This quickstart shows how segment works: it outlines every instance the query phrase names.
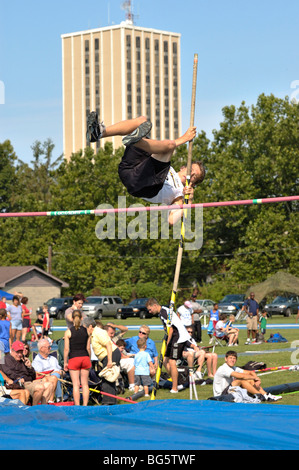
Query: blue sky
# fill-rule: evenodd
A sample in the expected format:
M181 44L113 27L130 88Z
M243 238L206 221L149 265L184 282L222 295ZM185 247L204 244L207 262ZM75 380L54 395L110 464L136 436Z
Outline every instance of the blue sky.
M199 55L195 124L199 131L204 130L211 139L213 130L218 128L222 118L222 107L233 104L237 106L244 100L247 105L255 104L258 96L262 93L283 97L294 95L299 99L299 0L184 0L134 0L133 4L137 25L181 33L182 103L182 118L183 128L188 127L190 119L192 73L194 52ZM62 154L62 83L61 60L61 34L121 23L125 18L125 13L121 6L124 0L53 0L46 2L35 0L0 0L0 142L10 139L18 157L29 164L32 157L31 146L35 140L45 141L49 136L55 143L55 158Z

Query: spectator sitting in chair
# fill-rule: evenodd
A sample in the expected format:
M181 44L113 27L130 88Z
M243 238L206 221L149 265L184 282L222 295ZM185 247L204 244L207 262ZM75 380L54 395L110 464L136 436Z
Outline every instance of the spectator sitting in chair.
M229 318L229 322L226 327L225 330L229 339L229 343L228 346L238 346L238 341L239 329L234 327L233 324L235 320L235 316L234 315L230 315Z
M134 360L135 354L131 354L126 352L125 348L126 344L124 339L118 339L115 344L116 344L119 349L121 353L120 367L121 371L125 371L127 373L129 385L129 391L134 391L135 387L135 371Z
M158 366L158 352L156 348L155 342L149 337L150 333L150 328L146 325L140 325L138 336L130 337L132 338L125 339L126 343L126 351L132 354L136 354L140 351L137 345L137 341L145 337L147 346L146 351L150 354L152 361L154 365L154 374L152 371L152 378L155 374Z
M129 390L132 391L134 390L134 378L135 374L134 359L134 355L130 354L131 353L126 352L125 347L126 345L125 340L122 339L123 335L128 331L128 327L121 325L116 325L112 323L107 323L104 327L110 337L112 342L117 345L121 353L120 367L121 371L123 371L127 374L129 385ZM119 329L118 333L116 333L116 329ZM124 344L124 348L123 346L122 341ZM121 342L119 345L119 341Z
M23 384L25 389L28 390L32 399L32 405L34 406L40 404L47 404L53 394L53 384L49 382L44 382L42 379L36 380L36 373L29 359L24 357L24 344L20 341L16 341L12 344L10 353L4 357L4 363L0 365L1 370L7 377L13 381L18 381Z
M108 333L108 334L113 340L116 343L117 340L122 338L126 333L128 331L128 327L124 325L120 325L109 322L104 327L104 328Z
M216 353L211 353L207 352L204 348L202 349L198 347L196 341L192 336L193 332L192 326L186 327L186 329L190 336L190 343L195 346L192 348L186 345L183 352L183 357L187 360L189 368L194 365L194 360L197 359L198 368L194 375L197 379L201 380L202 376L201 372L203 364L206 359L207 363L207 370L209 378L213 378L216 372L217 368L217 363L218 357Z
M42 380L51 382L53 385L53 394L50 398L50 401L54 401L54 394L56 397L56 401L59 402L62 400L62 395L61 382L57 379L61 379L62 374L63 372L60 366L56 357L50 354L51 348L48 339L45 338L38 341L38 353L35 357L32 362L32 366L36 371L38 376L41 376Z
M216 323L215 328L215 334L217 338L225 340L227 342L228 342L228 338L226 329L227 325L227 315L223 314L222 313L219 317L219 321Z
M19 400L25 405L27 404L30 397L30 395L29 391L24 388L16 389L11 389L8 387L15 383L14 382L13 380L8 378L5 373L0 371L0 397L9 397L14 400Z
M222 314L221 316L220 314L220 319L216 324L215 328L216 332L216 337L223 340L227 341L229 347L230 346L238 346L238 337L239 331L237 328L233 328L232 325L235 320L235 319L234 315L230 315L229 320L229 322L226 321L227 317L226 315Z

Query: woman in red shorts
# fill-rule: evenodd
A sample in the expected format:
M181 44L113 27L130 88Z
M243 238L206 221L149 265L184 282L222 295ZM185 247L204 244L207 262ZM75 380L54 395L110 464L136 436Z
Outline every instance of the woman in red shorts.
M73 322L73 326L66 331L64 338L65 345L64 346L64 370L69 371L73 386L73 396L75 405L80 405L80 383L82 387L83 397L83 406L87 406L89 399L89 387L88 383L89 375L89 371L91 367L90 352L90 337L85 327L81 325L82 315L79 310L74 310L72 314Z

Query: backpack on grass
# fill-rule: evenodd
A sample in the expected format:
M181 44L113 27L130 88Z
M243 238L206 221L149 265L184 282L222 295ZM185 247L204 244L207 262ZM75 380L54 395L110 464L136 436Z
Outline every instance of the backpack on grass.
M268 338L267 343L274 343L287 342L287 338L286 340L280 333L274 333L276 334L271 334L269 340Z

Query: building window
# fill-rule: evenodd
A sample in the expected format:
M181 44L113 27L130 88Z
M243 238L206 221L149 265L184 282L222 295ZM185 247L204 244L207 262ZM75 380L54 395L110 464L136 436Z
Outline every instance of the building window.
M99 39L95 38L94 42L94 46L95 52L94 51L95 65L95 95L95 103L96 111L99 117L100 115L100 65L99 44ZM101 147L101 143L99 140L96 145L97 150Z
M90 112L90 58L89 53L90 49L89 44L89 40L85 40L85 94L86 112L86 116L88 116Z
M168 42L164 40L164 47L163 45L164 55L163 59L164 67L164 94L165 98L164 103L164 114L165 134L165 139L169 139L170 135L169 122L169 102L168 98L169 94L169 61L168 46Z
M141 88L141 41L139 36L137 36L135 42L135 46L136 46L135 50L136 76L136 108L137 114L138 116L142 114L142 109Z
M155 96L156 118L156 123L155 121L156 128L155 132L156 134L156 138L159 139L161 138L160 119L160 45L159 40L155 40L154 43L154 49L155 79Z
M174 128L174 137L175 139L179 137L178 115L178 50L177 43L173 42L172 48L173 54L172 58L173 62L172 66L173 72L173 108Z
M151 83L150 76L150 39L146 37L145 42L145 73L146 91L146 95L145 99L146 103L146 115L148 119L151 119L151 108L150 104L151 104L150 83Z
M127 34L126 39L126 56L127 78L127 118L130 119L132 118L132 104L131 106L132 100L132 78L131 71L132 57L131 36Z

